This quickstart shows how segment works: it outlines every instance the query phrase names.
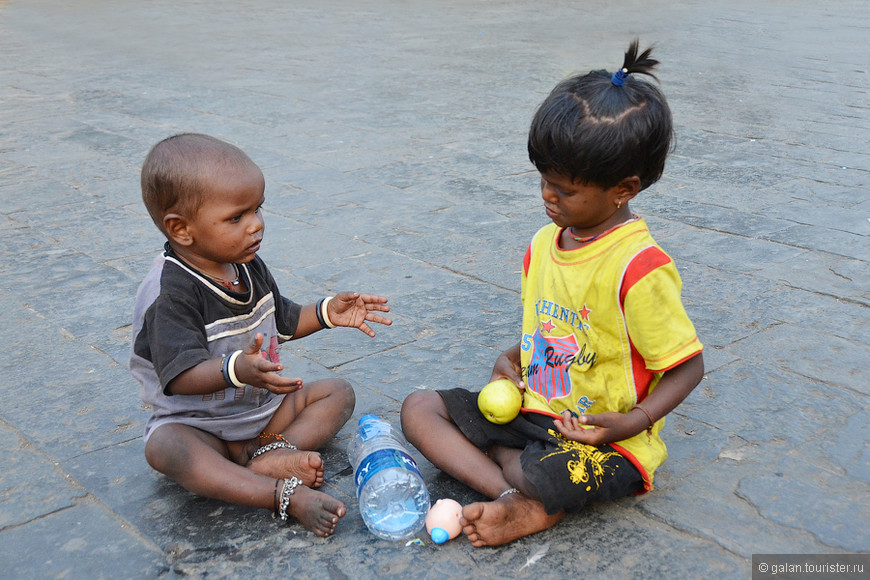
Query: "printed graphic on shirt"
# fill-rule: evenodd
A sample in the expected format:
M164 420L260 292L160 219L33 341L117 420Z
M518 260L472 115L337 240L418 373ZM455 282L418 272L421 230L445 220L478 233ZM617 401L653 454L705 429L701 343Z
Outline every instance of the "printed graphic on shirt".
M262 351L261 354L269 361L276 364L280 362L278 350L278 339L276 336L272 336L269 342L269 346L267 351Z
M551 457L558 455L569 454L575 457L568 460L566 465L569 473L571 482L577 485L586 484L586 491L591 491L593 483L597 489L605 475L612 475L616 472L613 467L606 465L607 460L615 456L620 456L615 452L604 452L593 446L568 440L554 430L548 432L559 441L559 449L552 453L541 458L542 462Z
M592 312L585 304L581 310L576 311L552 301L541 299L535 303L536 314L541 320L545 316L551 317L551 323L553 319L564 322L578 330L585 331L589 329L589 325L583 321L589 321L589 317Z
M274 363L279 363L280 359L278 351L279 342L277 337L273 336L268 342L268 350L261 350L260 355L265 359ZM218 401L223 401L226 397L226 390L214 392L203 395L202 400L208 402L213 400ZM243 387L235 389L234 398L235 401L242 400L248 387L255 389L249 385ZM264 337L264 342L269 338Z
M577 337L574 333L562 336L557 336L550 334L557 328L551 319L540 322L533 335L523 335L522 348L531 352L528 366L524 371L527 386L544 397L548 402L555 398L562 398L570 394L572 388L570 370L573 363L583 370L593 366L597 355L588 348L588 343L578 344ZM582 321L587 320L591 311L585 305L581 311L570 313L560 320L576 322L576 327L585 332L591 328L589 324ZM543 301L550 306L555 303ZM567 310L556 307L557 311Z
M569 369L580 349L573 334L562 337L544 337L539 327L532 337L532 354L526 373L526 385L545 397L549 401L554 398L566 397L571 392L571 383Z

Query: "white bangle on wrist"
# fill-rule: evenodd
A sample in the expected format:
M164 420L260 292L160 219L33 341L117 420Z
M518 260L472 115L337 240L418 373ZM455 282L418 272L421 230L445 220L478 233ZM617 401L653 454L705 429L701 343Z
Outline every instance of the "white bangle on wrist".
M336 326L331 321L328 314L328 305L332 298L333 297L327 297L322 300L320 307L320 311L322 319L328 328L335 328Z
M246 386L246 384L240 381L236 375L234 367L236 360L243 352L242 350L237 350L230 355L227 365L227 370L231 381L233 385L237 388L242 388Z

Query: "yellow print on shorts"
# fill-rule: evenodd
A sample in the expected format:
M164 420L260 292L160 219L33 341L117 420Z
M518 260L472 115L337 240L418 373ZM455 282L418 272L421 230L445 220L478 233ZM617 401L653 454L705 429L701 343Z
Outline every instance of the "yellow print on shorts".
M559 449L551 454L542 457L540 461L556 455L569 453L574 455L578 459L572 459L567 462L567 468L569 472L571 482L577 485L589 482L591 476L597 488L606 472L613 473L614 469L605 465L610 458L619 455L616 451L604 452L593 446L568 440L554 430L548 432L559 441ZM590 491L592 486L587 486L585 490Z

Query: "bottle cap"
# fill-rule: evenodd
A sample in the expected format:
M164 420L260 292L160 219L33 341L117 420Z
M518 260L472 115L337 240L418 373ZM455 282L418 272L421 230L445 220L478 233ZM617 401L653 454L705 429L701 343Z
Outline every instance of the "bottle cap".
M373 414L366 414L359 419L358 425L361 425L366 422L372 420L378 420L377 416Z
M442 528L435 527L431 529L430 534L432 540L437 544L442 544L449 540L449 535L447 531Z

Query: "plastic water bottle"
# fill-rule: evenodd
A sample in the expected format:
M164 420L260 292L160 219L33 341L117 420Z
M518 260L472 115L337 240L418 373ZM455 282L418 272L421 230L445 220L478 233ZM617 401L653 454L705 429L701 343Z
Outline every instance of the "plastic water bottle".
M360 418L357 432L348 447L349 460L354 469L355 483L360 512L365 524L373 534L382 539L395 541L409 538L422 529L430 506L429 493L413 458L408 454L401 435L393 429L389 423L369 414Z

